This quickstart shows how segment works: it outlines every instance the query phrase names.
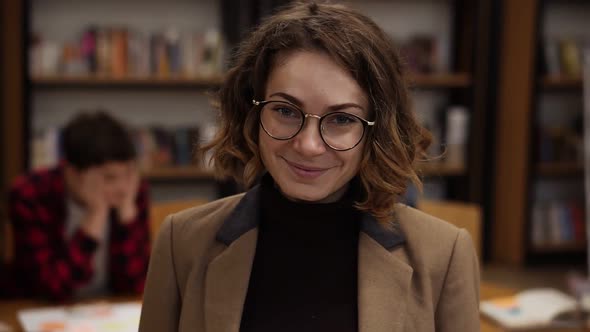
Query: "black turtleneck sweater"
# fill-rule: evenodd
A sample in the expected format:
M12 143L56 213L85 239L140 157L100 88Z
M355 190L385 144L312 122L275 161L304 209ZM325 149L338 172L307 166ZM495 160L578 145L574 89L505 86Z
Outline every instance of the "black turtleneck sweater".
M288 331L337 331L341 332L358 331L357 288L357 263L359 224L359 212L352 207L356 190L349 190L341 200L335 203L321 204L294 202L285 198L275 186L271 177L267 174L261 181L261 216L257 246L240 328L241 332Z

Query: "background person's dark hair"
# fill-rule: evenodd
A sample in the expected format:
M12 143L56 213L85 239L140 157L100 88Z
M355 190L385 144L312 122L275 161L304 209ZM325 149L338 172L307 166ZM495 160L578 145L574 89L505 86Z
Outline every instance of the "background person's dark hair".
M132 138L125 126L103 110L99 110L94 112L85 112L78 115L71 120L64 128L61 141L63 154L66 161L78 169L86 169L93 166L97 166L111 161L123 162L135 159L136 153Z

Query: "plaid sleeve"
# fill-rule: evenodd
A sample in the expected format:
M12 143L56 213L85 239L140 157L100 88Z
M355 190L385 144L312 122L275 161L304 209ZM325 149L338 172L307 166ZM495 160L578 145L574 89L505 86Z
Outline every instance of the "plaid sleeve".
M118 222L113 223L111 235L111 243L110 264L111 286L114 291L124 293L131 293L142 294L144 286L150 252L149 225L149 192L147 183L143 182L140 187L137 197L136 203L137 207L137 214L135 220L125 224Z
M11 190L9 198L9 215L14 227L15 257L14 262L18 278L18 283L23 285L29 294L63 300L70 296L75 288L81 286L93 276L92 257L98 244L95 240L79 231L74 234L70 241L66 242L62 233L62 223L57 222L56 210L60 210L55 206L50 206L56 202L44 197L38 193L38 189L34 183L20 180Z

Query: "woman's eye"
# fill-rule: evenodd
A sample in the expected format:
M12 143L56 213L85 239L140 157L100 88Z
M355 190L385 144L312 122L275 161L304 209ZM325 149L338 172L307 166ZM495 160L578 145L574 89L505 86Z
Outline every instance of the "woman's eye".
M297 116L297 113L294 111L288 108L284 107L278 107L280 108L275 108L274 111L278 113L280 116L287 117L293 117Z
M351 124L357 122L357 119L351 116L342 114L340 114L332 117L330 122L336 124L340 125L344 125Z

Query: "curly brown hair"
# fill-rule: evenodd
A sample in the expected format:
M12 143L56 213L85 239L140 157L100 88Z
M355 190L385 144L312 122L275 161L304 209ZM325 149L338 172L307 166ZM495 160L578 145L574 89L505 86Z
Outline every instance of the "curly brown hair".
M242 42L234 55L233 64L217 97L221 115L221 128L211 143L198 149L201 155L212 149L212 161L219 176L225 177L230 176L249 187L264 170L258 148L258 112L252 112L252 99L263 100L267 80L278 54L296 50L324 52L350 72L368 96L372 118L377 124L368 131L359 173L363 189L362 200L355 203L356 208L370 213L383 224L389 224L392 219L392 213L395 203L411 181L421 189L422 183L415 169L415 161L424 154L431 141L431 134L417 122L411 105L404 68L396 49L388 35L369 18L345 6L335 4L295 3L267 19Z

